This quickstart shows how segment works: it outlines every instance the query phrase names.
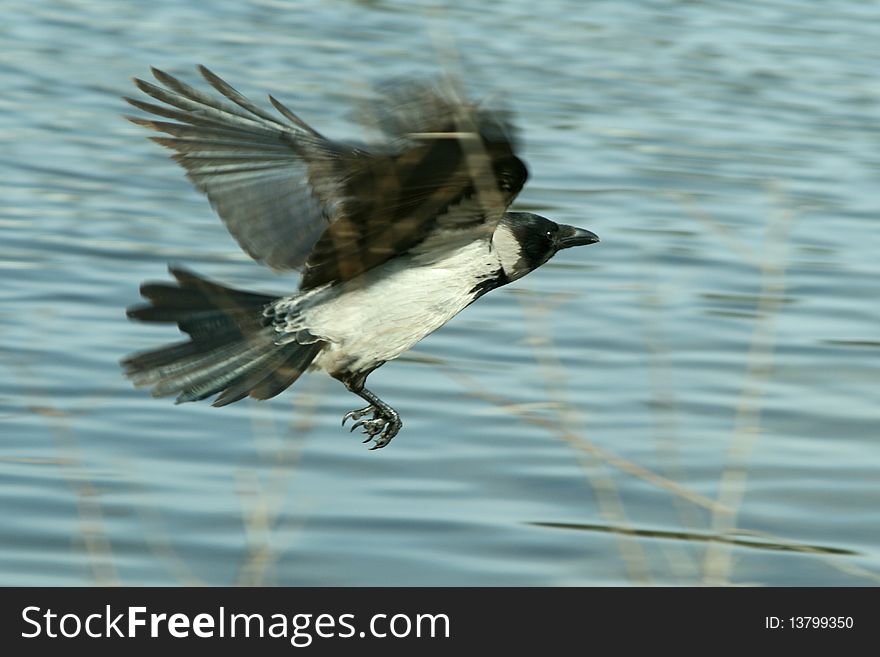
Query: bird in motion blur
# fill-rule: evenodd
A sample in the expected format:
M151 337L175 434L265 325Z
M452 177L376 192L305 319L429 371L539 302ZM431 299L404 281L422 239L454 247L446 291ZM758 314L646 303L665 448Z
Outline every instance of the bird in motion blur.
M506 211L528 178L508 114L468 101L455 83L445 79L389 85L370 110L385 140L369 149L327 139L270 95L277 116L249 100L208 69L200 66L199 71L216 93L204 92L154 68L155 84L135 78L137 87L157 102L126 97L131 105L157 118L126 117L135 123L165 134L152 139L170 149L196 188L206 195L232 235L251 257L277 271L301 270L299 290L281 297L233 289L178 267L170 267L174 282L145 282L139 290L148 303L128 309L128 317L147 322L174 323L189 339L130 356L122 361L127 376L138 386L150 386L156 396L177 395L177 403L216 397L213 406L223 406L245 398L268 399L287 389L309 368L327 372L368 404L345 415L376 449L386 446L402 428L399 413L364 386L371 372L402 354L487 292L520 278L548 261L558 250L599 241L593 232L556 223L533 213Z

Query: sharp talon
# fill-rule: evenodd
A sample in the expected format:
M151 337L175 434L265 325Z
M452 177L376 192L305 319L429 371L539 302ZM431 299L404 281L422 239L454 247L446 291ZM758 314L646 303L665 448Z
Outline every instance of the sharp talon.
M356 420L348 431L353 432L357 429L361 429L366 436L362 443L374 442L370 450L381 449L388 445L401 429L402 424L397 413L385 405L380 401L376 403L371 394L366 395L360 394L364 399L375 402L363 408L350 411L343 416L342 426L345 426L348 420Z
M358 420L363 417L371 413L376 413L374 406L369 406L360 409L356 409L351 411L347 413L343 416L341 425L345 426L346 422L351 419Z

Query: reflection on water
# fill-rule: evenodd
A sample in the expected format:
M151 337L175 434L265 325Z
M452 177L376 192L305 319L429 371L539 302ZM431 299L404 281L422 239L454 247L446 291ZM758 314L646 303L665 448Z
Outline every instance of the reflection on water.
M783 0L732 6L691 3L527 3L511 0L485 8L400 3L298 4L220 2L200 7L169 3L13 2L3 28L0 176L0 300L0 500L7 511L0 535L0 582L7 584L385 584L584 585L725 583L875 585L880 578L878 448L880 286L875 222L880 165L878 7L844 0L808 6ZM463 72L478 97L501 92L518 115L532 177L516 207L595 230L604 240L594 249L562 254L538 272L485 298L405 357L376 371L370 382L407 420L406 431L386 450L372 454L337 426L351 396L328 377L309 376L272 403L174 405L130 388L119 372L118 358L158 341L153 328L129 324L123 315L143 279L162 279L169 261L249 289L283 292L296 284L249 261L163 151L120 118L131 78L154 64L192 81L202 62L254 99L270 92L333 138L360 138L347 110L376 80L445 68Z

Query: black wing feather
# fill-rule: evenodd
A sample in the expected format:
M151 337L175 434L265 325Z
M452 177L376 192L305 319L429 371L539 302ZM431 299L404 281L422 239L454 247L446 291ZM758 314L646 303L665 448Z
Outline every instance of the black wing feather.
M171 136L153 138L160 144L176 151L175 160L182 166L197 189L205 193L233 236L250 256L278 270L301 268L323 230L336 218L340 210L341 180L366 154L355 148L328 141L299 121L289 123L259 108L207 69L200 66L201 73L230 103L197 89L158 69L151 70L161 86L136 79L138 88L161 104L126 98L127 102L143 111L175 122L128 117L133 122Z
M347 213L327 228L307 261L300 288L306 289L355 277L420 244L427 236L446 230L444 236L451 249L462 240L491 235L504 212L526 182L528 169L516 155L516 138L507 116L464 101L451 83L443 80L437 83L398 83L385 89L384 98L373 110L375 122L389 140L391 154L374 158L346 183ZM432 248L442 248L437 240L432 240Z
M450 81L396 84L383 88L383 98L370 108L371 117L388 141L373 153L326 139L273 97L269 98L283 120L257 106L205 67L198 67L203 77L230 103L195 88L156 68L152 72L161 86L136 79L137 87L163 105L126 98L135 107L173 122L130 117L132 121L170 136L153 138L173 151L197 189L206 193L233 236L250 256L276 269L303 268L301 290L349 280L424 242L430 235L432 249L454 248L459 240L491 235L502 215L527 180L527 168L517 156L515 135L508 116L469 103Z

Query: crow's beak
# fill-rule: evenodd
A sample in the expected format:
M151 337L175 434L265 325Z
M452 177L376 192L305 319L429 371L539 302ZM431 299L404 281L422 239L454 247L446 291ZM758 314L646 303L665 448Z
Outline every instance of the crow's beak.
M559 249L592 244L600 241L598 236L590 231L566 225L560 225L558 234L557 243Z

